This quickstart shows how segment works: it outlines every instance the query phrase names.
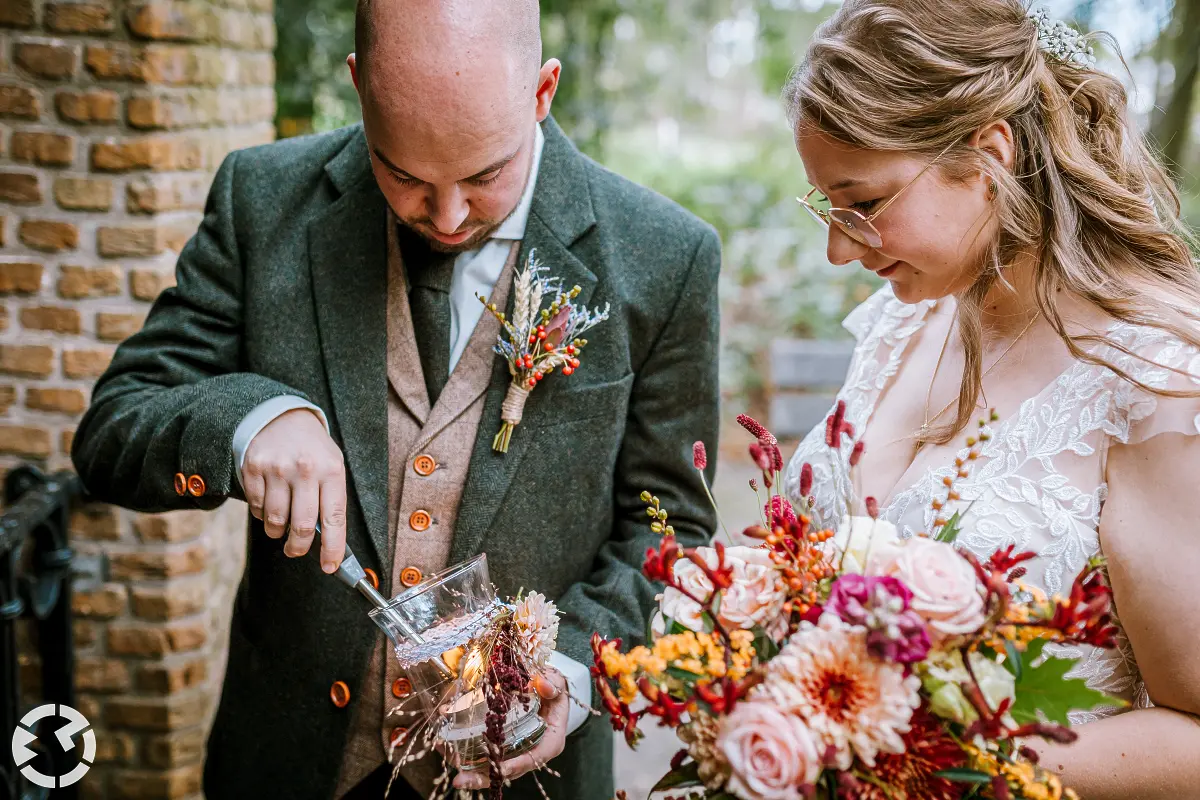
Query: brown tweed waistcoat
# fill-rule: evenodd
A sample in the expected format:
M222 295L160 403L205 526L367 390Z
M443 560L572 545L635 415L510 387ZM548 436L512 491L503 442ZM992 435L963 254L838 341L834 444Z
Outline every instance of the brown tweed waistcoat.
M396 238L396 220L389 208L387 336L389 483L389 556L391 585L396 593L406 588L402 577L428 576L448 566L452 536L495 358L493 350L501 325L490 313L483 313L436 403L430 407L414 335L402 258ZM393 693L393 685L402 674L382 632L378 632L357 703L334 797L339 798L386 761L398 759L404 746L390 747L393 728L410 726L419 705L411 700L404 704ZM426 797L442 769L440 757L435 755L404 767L401 774ZM513 278L520 242L515 241L489 301L504 309ZM426 476L431 461L437 467Z

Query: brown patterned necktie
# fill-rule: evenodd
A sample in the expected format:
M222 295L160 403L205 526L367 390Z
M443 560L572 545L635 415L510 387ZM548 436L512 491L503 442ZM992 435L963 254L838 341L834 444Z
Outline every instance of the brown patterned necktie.
M431 408L435 404L449 377L451 313L449 293L456 255L433 251L424 238L401 225L398 231L398 241L406 272L409 289L409 302L415 338Z

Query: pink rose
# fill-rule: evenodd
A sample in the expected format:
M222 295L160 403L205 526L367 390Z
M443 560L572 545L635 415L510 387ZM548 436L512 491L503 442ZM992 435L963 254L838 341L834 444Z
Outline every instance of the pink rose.
M984 600L981 587L972 566L952 545L923 537L912 538L885 544L872 553L868 560L867 574L889 576L899 579L912 593L910 607L927 622L934 644L947 637L975 633L985 622Z
M821 770L816 747L808 730L798 717L783 713L767 702L746 701L737 705L731 714L722 721L716 745L732 771L727 786L729 792L744 800L798 800L805 795L804 787L815 785Z
M717 617L724 626L731 629L750 629L756 626L770 627L780 613L786 594L778 569L766 549L741 546L725 548L725 565L732 568L732 585L721 594ZM667 587L660 601L660 615L654 621L654 632L662 634L664 616L673 619L689 629L699 631L703 629L700 606L675 589ZM674 566L674 576L679 585L698 598L707 599L712 591L712 584L702 570L689 559L679 559ZM718 563L716 549L702 546L698 551L710 568L715 569Z

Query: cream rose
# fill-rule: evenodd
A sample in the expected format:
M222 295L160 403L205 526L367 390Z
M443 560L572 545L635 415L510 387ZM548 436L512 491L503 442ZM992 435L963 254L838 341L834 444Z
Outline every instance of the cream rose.
M741 546L725 548L725 564L732 569L732 585L722 593L718 609L718 618L724 627L736 629L749 629L758 625L769 626L779 614L786 595L779 573L766 549ZM666 617L692 630L703 631L700 605L677 590L668 586L660 598L660 612L653 622L653 631L660 636L664 632ZM687 559L680 559L674 564L673 573L680 586L695 597L707 600L712 591L712 584L699 566ZM708 566L714 570L719 561L715 548L703 547L696 549Z
M868 558L867 575L891 575L902 581L913 594L911 606L928 624L934 643L947 637L973 633L981 627L985 620L984 600L980 584L971 564L949 544L922 537L913 537L904 541L888 544L872 550Z
M728 791L743 800L797 800L804 796L803 786L815 784L821 771L817 750L810 733L799 718L782 712L767 702L746 701L737 705L731 714L722 721L716 745L732 771L727 786Z
M922 685L930 698L929 704L931 712L941 717L963 724L970 724L978 718L977 712L963 693L961 686L970 682L971 678L964 664L960 650L953 650L926 663L921 670ZM978 652L972 652L969 657L973 673L988 705L995 711L1003 701L1015 699L1015 678L1006 668Z
M878 549L886 546L898 540L898 531L892 523L867 517L853 516L844 519L831 542L832 546L827 545L832 556L840 560L842 572L862 574L868 557Z

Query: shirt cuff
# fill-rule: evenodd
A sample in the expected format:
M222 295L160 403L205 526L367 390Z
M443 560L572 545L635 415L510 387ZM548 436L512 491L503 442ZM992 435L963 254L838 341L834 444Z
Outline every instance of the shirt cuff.
M254 437L271 422L288 411L299 409L308 409L317 414L329 433L329 423L323 411L315 405L296 395L280 395L265 401L254 407L243 419L234 432L232 447L238 485L242 484L242 467L246 452Z
M549 664L560 671L566 680L571 697L568 714L567 731L568 736L574 732L586 722L590 716L590 707L592 695L592 680L589 668L560 652L556 651L551 654Z

